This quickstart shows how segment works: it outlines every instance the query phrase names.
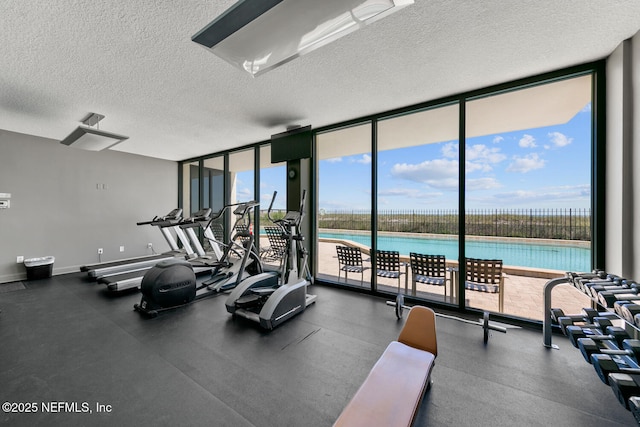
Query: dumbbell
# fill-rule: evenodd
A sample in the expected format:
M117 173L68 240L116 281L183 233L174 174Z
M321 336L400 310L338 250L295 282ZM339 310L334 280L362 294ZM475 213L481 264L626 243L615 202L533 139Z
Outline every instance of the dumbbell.
M615 307L615 303L621 301L630 301L639 300L640 296L637 288L628 288L628 289L616 291L605 291L597 293L596 297L598 301L598 303L605 307L610 308Z
M578 348L578 340L582 338L587 338L604 336L604 339L615 339L615 338L605 333L607 327L614 327L611 316L606 317L595 317L593 320L594 324L576 325L569 325L565 327L565 335L567 336L574 347ZM618 319L617 315L614 319ZM625 338L629 338L627 335Z
M571 282L575 282L579 280L594 280L603 279L607 278L608 274L601 270L594 270L590 272L567 272L566 275Z
M636 374L616 373L611 373L609 376L609 383L612 390L622 405L627 409L633 411L634 405L637 413L638 407L638 403L632 403L630 398L640 396L640 375Z
M597 310L590 308L583 308L582 313L580 314L568 315L564 313L562 309L554 308L551 311L552 320L556 322L561 328L563 333L567 336L566 328L571 325L575 325L577 323L582 323L584 327L594 326L594 319L597 317L604 317L609 318L612 320L619 317L613 313L608 311L602 312L598 312Z
M614 279L613 281L604 283L600 282L592 283L591 282L584 285L585 291L588 295L597 299L599 292L614 293L633 292L631 290L638 286L633 282L629 281L625 279Z
M633 396L628 399L628 405L631 412L638 423L640 426L640 397L638 396Z
M625 293L631 292L631 287L626 284L614 285L616 284L594 284L585 288L589 291L587 293L593 298L598 298L598 293L602 292L611 293Z
M614 310L625 320L632 324L636 323L634 319L636 314L640 314L640 300L628 300L626 301L617 301L614 305Z
M598 376L605 384L609 384L609 376L613 373L618 373L635 374L640 375L640 367L635 359L627 355L613 355L597 353L591 355L591 361Z
M572 315L565 314L563 310L559 308L551 308L550 311L551 318L554 323L559 325L563 329L563 333L565 327L576 323L591 323L592 319L598 315L598 313L596 310L589 308L584 308L580 314L570 314Z
M587 338L582 338L578 340L578 346L583 356L588 363L592 363L592 354L603 354L613 356L627 356L633 358L636 364L640 364L640 340L632 339L620 328L614 328L607 329L614 333L610 335L595 336Z
M573 282L574 286L585 293L589 294L588 287L595 285L620 285L620 281L623 279L618 276L609 274L602 277L596 277L592 278L586 277L578 277L574 278Z
M590 337L578 339L578 346L583 356L588 363L592 363L591 355L595 353L613 355L626 355L634 358L636 362L640 360L640 341L631 339L629 335L623 328L617 327L606 327L606 335L595 335Z

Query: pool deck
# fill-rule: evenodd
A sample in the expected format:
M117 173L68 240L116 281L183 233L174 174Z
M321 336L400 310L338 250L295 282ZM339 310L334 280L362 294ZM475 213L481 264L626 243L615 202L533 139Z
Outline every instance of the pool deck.
M543 288L549 279L564 276L562 271L505 266L503 270L505 275L504 296L504 314L530 319L543 320ZM318 243L318 277L326 280L337 281L339 269L335 246L341 244L359 247L364 254L364 258L368 258L368 248L353 242L336 239L323 239ZM556 286L552 294L552 308L562 308L567 314L579 313L583 307L590 307L591 303L590 298L568 284ZM466 291L466 305L470 307L498 312L498 295L471 291ZM427 299L441 302L445 300L442 286L434 286L417 284L417 295ZM384 289L393 292L397 292L398 280L378 278L377 282L380 290ZM360 286L360 274L351 273L348 280L349 285ZM369 287L371 278L371 267L364 271L363 287ZM457 267L457 261L448 261L448 266ZM448 289L446 302L450 302L450 293ZM403 288L405 283L403 277L400 282ZM365 262L365 266L371 266L370 262ZM340 280L344 283L344 273ZM409 289L412 283L409 277ZM403 260L408 263L408 258Z

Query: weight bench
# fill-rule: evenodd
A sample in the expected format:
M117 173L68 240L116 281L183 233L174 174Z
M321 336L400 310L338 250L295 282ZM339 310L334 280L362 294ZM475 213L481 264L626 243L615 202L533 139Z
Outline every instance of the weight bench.
M334 427L343 426L353 427L362 426L411 426L425 392L430 386L430 378L437 352L435 313L430 308L415 305L410 311L405 324L397 340L390 343L365 380L334 424Z

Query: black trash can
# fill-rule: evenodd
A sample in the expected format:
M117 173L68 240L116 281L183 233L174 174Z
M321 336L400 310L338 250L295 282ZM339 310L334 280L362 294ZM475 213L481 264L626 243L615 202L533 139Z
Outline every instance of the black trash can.
M55 259L53 256L48 256L44 257L26 259L24 262L27 272L27 280L36 280L40 279L51 278L52 274L53 266Z

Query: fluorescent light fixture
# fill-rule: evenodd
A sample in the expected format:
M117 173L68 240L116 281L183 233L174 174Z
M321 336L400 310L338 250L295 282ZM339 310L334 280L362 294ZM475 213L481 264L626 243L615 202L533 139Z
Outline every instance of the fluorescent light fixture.
M124 140L128 139L128 137L100 130L101 129L80 126L59 143L76 148L92 151L100 151L114 146ZM88 126L94 126L106 116L94 113L89 113L89 115L82 120L82 123Z
M415 2L411 0L240 0L229 9L192 37L192 41L200 44L229 63L255 76L264 73L297 57L306 54L364 26L378 20Z

